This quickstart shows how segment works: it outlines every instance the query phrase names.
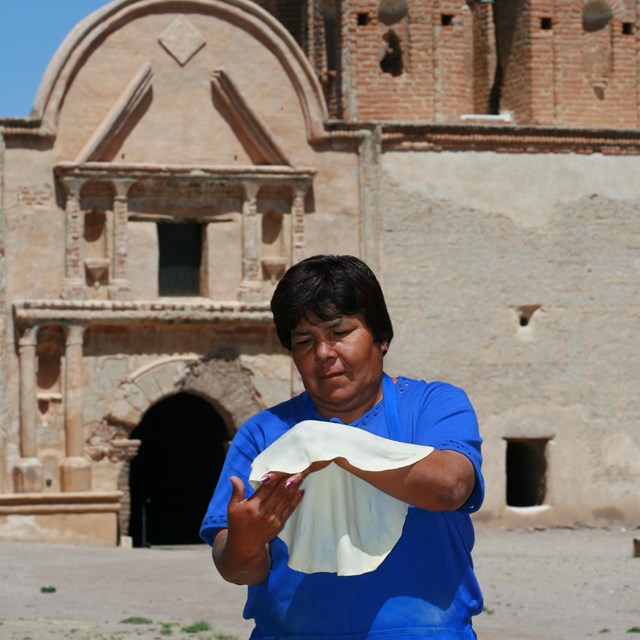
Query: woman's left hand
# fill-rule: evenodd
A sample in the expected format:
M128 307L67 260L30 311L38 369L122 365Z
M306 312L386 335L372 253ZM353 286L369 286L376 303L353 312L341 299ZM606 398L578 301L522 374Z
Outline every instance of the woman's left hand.
M285 481L285 486L289 488L294 486L299 488L302 484L305 478L311 474L325 468L333 462L339 463L339 461L346 461L343 457L329 460L317 461L312 463L304 470L298 473L290 475ZM286 474L276 472L271 472L267 475L278 478Z

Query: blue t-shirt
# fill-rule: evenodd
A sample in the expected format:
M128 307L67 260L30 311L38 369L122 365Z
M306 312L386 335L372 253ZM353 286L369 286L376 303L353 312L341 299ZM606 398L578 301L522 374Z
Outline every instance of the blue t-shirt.
M270 544L272 567L267 580L249 588L243 617L256 620L251 639L314 640L324 638L359 640L378 638L388 640L406 638L470 639L476 637L471 627L471 617L482 611L483 603L481 592L473 571L471 552L474 541L473 527L469 515L479 508L484 496L484 484L481 472L481 442L475 413L464 391L447 383L419 381L400 377L393 388L401 432L399 439L405 442L461 452L471 460L476 473L476 486L469 499L458 511L434 512L410 506L400 540L376 570L356 576L338 576L332 573L304 574L287 567L287 546L277 537ZM201 528L201 538L211 545L218 530L227 527L227 507L231 494L230 475L244 479L246 496L254 492L248 482L252 460L292 426L305 419L327 420L316 413L308 395L304 393L288 401L259 413L242 425L233 439L220 478ZM360 428L383 437L390 437L384 399L348 428Z

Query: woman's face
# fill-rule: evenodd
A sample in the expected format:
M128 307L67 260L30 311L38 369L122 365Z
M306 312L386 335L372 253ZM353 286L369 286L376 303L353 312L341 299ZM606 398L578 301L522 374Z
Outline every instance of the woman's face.
M310 322L303 319L291 334L291 351L294 362L302 378L306 390L314 401L317 411L326 418L337 417L346 423L353 422L377 403L382 398L383 345L374 342L373 336L361 315L357 314L326 321Z

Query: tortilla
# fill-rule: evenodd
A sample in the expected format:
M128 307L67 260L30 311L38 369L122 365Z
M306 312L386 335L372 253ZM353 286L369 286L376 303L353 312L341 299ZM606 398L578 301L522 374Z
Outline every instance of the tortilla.
M400 538L409 505L386 494L331 462L327 467L309 475L304 481L305 495L279 535L289 549L289 568L306 573L331 572L343 576L362 574L377 569ZM268 472L300 473L313 462L345 457L354 467L369 471L382 471L411 465L426 457L434 450L430 447L395 441L372 434L356 427L330 422L307 420L294 426L254 459L249 481L255 489L260 485L260 479Z

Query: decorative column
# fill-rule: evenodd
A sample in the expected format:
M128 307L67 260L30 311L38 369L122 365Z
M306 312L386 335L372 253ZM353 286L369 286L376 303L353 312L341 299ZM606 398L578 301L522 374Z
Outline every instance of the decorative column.
M303 253L305 245L304 220L305 208L305 199L309 186L306 184L296 184L293 188L293 196L291 210L291 239L292 255L291 254L292 265L303 259Z
M65 254L65 277L61 297L68 299L83 299L86 294L86 285L84 275L84 249L83 245L84 225L84 215L80 206L80 198L81 190L84 184L84 179L68 177L61 180L66 192L66 231Z
M134 180L122 179L117 179L113 181L116 192L113 205L113 213L114 217L113 234L112 278L110 278L109 297L118 300L127 299L131 296L127 270L128 256L128 236L127 232L128 214L128 191Z
M36 492L43 492L43 464L38 458L37 431L37 410L36 365L37 328L28 327L18 340L19 370L20 436L20 460L13 470L14 489L15 493Z
M243 278L238 291L238 300L245 302L258 302L262 300L262 288L260 262L260 239L257 210L257 197L259 185L253 182L247 182L243 184L245 195L242 214L243 231L243 263L242 268Z
M84 326L77 324L69 325L66 342L65 369L65 429L66 455L61 468L61 487L63 492L89 491L91 487L91 470L89 460L84 456L83 411L83 340Z

